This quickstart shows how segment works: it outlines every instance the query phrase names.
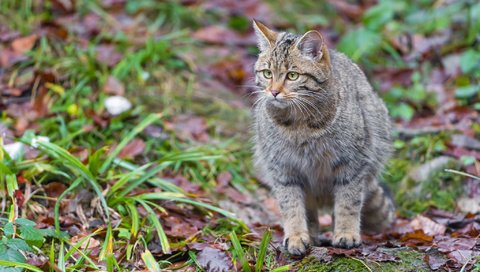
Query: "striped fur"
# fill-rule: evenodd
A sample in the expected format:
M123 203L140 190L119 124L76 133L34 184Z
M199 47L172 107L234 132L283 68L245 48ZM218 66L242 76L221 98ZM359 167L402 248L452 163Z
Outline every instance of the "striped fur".
M333 246L349 248L361 244L360 230L381 231L390 225L394 218L394 204L376 180L391 152L390 133L390 122L385 105L373 91L365 76L358 66L342 54L326 48L320 33L311 31L302 36L284 32L278 33L255 21L254 25L259 41L260 54L255 65L258 99L254 106L254 119L255 141L254 157L256 166L265 180L271 181L272 192L278 201L282 214L285 237L285 246L290 254L303 255L312 241L316 240L319 234L317 209L328 207L333 208L334 218L334 229Z

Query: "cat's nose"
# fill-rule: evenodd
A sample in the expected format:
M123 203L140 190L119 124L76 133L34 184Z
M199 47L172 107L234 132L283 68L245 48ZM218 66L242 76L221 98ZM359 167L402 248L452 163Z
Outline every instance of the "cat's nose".
M277 96L280 92L281 91L275 90L271 90L272 95L275 97L277 97Z

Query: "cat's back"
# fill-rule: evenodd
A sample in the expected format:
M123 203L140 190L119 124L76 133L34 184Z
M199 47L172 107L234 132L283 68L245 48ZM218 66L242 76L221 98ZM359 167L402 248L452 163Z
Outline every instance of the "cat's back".
M342 53L332 50L330 51L333 76L337 82L338 90L341 96L339 107L341 112L340 117L335 127L339 129L342 141L346 141L357 144L360 143L374 157L383 162L391 152L391 141L390 137L391 123L386 106L383 101L372 88L367 78L358 65ZM351 132L345 135L345 130L349 130Z

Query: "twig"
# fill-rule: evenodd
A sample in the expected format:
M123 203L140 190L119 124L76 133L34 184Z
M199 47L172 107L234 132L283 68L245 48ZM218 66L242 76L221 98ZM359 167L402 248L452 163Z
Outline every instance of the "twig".
M463 172L451 169L445 169L444 171L457 174L468 177L472 178L476 180L480 180L480 177L476 176Z

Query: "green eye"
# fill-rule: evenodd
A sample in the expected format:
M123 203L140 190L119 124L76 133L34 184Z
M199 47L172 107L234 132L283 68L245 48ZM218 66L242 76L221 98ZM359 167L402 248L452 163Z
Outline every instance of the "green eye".
M268 79L271 79L272 77L272 73L271 71L266 69L267 70L263 70L263 76Z
M298 79L299 75L297 72L289 72L287 75L287 79L293 81L297 79Z

